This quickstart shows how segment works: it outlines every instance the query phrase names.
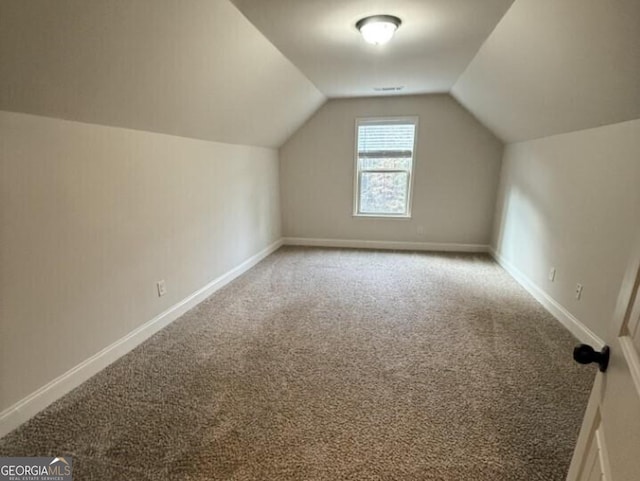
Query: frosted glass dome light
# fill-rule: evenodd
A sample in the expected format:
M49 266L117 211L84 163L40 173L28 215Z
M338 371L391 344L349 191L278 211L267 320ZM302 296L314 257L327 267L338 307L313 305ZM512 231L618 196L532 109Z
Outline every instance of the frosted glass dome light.
M400 26L401 20L397 17L389 15L376 15L374 16L366 17L360 20L356 23L356 27L361 33L365 41L372 44L377 45L385 44L390 41L398 27Z

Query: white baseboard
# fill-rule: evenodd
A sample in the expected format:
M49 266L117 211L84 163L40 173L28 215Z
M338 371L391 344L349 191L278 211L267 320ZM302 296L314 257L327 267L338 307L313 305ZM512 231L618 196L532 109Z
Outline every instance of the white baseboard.
M393 241L380 241L362 240L340 239L307 238L291 237L286 237L282 239L284 245L299 246L331 247L344 248L378 249L399 250L424 251L455 252L480 252L484 253L489 252L489 245L473 244L443 243L411 242Z
M605 342L573 315L562 305L545 292L510 262L507 260L491 247L489 251L498 264L502 267L567 329L581 342L587 344L591 345L595 348L600 349L605 345Z
M203 287L118 340L16 403L0 413L0 437L4 436L31 418L39 412L139 345L154 334L174 321L218 290L254 266L259 262L279 248L282 244L282 238L246 260L242 263Z

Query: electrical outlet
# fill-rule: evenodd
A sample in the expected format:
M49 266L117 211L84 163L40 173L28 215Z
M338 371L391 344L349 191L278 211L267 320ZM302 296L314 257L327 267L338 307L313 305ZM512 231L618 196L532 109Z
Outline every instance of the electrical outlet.
M157 287L158 297L161 297L165 295L167 291L166 284L164 280L161 280L157 282Z
M554 267L552 267L549 272L548 277L549 281L554 282L556 273L556 268Z
M583 288L582 284L578 283L577 285L576 283L575 298L580 301L583 289Z
M423 236L425 233L425 227L422 225L418 225L416 230L418 235Z

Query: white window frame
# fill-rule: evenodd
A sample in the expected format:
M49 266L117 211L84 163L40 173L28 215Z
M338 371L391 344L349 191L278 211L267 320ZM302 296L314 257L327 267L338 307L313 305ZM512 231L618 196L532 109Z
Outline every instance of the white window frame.
M356 217L402 219L407 219L411 218L413 192L414 188L415 171L419 120L418 116L403 116L399 117L368 117L356 118L355 122L354 163L354 181L353 216ZM359 136L359 125L391 125L397 123L410 123L414 125L414 130L413 147L411 161L411 167L408 173L407 188L406 211L401 214L369 213L361 213L359 204L360 202L360 180L362 171L359 168L358 144ZM380 172L394 172L393 170L381 169ZM363 172L374 172L376 171L367 170Z

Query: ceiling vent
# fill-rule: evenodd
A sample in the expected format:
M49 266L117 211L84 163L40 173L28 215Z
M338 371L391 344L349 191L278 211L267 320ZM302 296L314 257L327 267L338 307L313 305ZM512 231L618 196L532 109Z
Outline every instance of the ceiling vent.
M389 92L400 91L404 89L404 86L397 86L395 87L376 87L375 86L374 91L379 92Z

